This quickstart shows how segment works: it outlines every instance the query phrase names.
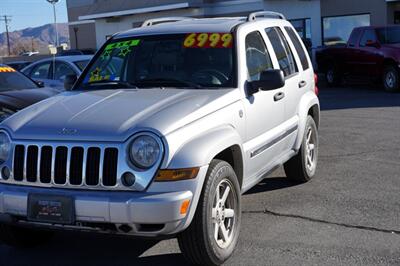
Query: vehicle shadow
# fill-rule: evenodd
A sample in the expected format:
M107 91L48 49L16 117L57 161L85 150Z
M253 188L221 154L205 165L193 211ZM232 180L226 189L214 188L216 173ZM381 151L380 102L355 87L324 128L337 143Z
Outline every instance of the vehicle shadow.
M46 245L30 249L19 249L1 246L0 265L38 265L43 266L52 265L80 265L84 266L93 265L99 266L106 265L188 265L181 253L175 253L142 257L140 256L160 242L155 240L134 239L123 237L88 233L58 232L53 240Z
M244 194L245 195L257 194L258 193L267 192L276 190L283 189L300 185L303 183L295 182L290 180L286 177L267 177L251 189Z
M321 106L321 110L336 110L340 109L363 108L395 107L400 107L400 93L389 93L384 91L380 86L367 83L356 83L346 84L339 87L333 88L326 87L322 81L319 92L320 92L319 97Z

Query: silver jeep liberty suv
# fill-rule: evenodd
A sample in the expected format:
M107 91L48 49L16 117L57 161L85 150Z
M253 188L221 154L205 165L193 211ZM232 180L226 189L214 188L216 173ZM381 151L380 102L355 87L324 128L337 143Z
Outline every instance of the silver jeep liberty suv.
M0 239L8 245L27 246L38 244L50 237L49 229L80 230L147 237L177 237L181 249L190 263L202 265L220 265L230 257L237 243L241 222L241 195L255 185L277 166L283 165L289 179L306 182L315 175L318 156L318 128L320 111L315 77L310 59L304 45L292 26L281 14L269 12L257 12L246 18L165 18L146 21L142 27L116 34L105 43L79 78L69 76L66 80L66 92L36 104L15 114L0 125Z

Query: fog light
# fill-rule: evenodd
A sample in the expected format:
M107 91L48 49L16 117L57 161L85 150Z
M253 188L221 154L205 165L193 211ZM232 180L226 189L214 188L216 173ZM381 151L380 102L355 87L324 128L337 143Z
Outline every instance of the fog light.
M122 176L121 179L124 186L129 187L133 186L134 185L136 180L135 175L129 172L125 172Z
M2 177L4 180L8 180L10 177L10 169L6 166L4 167L3 167L1 171Z

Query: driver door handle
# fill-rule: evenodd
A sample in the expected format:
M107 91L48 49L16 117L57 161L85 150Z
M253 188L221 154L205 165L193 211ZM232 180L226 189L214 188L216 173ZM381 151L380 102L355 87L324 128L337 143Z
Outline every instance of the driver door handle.
M274 101L276 102L282 100L285 96L286 95L282 92L280 92L274 95Z

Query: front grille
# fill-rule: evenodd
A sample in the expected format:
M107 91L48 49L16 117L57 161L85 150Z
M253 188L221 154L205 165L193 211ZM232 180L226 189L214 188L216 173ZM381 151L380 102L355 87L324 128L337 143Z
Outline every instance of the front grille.
M53 184L62 186L66 185L96 187L96 186L113 187L117 185L118 152L118 148L108 147L104 148L92 147L83 147L75 146L71 147L63 146L54 146L20 145L16 145L14 150L13 167L13 177L15 181L33 183Z

